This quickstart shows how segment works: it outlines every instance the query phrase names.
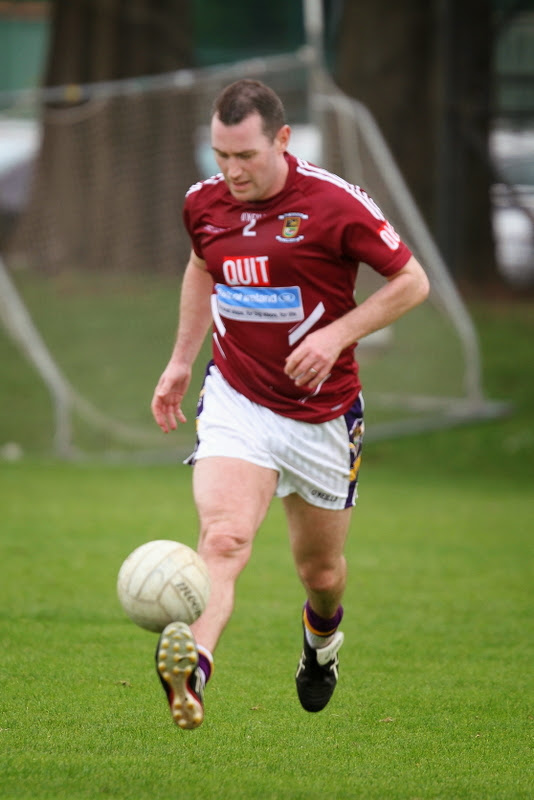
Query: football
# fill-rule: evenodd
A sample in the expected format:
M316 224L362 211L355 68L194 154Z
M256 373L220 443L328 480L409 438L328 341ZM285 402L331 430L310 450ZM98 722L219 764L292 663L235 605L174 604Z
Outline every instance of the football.
M117 590L119 600L125 612L132 621L141 627L151 631L161 632L166 625L174 621L180 621L190 625L202 614L208 602L210 590L210 581L206 564L195 550L182 543L168 540L154 540L141 545L130 554L123 563L118 573Z

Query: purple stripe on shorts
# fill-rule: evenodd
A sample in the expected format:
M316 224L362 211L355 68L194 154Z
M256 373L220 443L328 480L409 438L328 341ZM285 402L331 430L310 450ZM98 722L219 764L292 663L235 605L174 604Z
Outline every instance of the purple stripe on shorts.
M358 480L359 466L356 465L361 456L364 427L363 418L363 399L360 393L353 405L344 416L349 438L350 446L350 471L354 473L350 482L345 504L345 508L353 507L355 501Z
M196 412L196 419L198 420L203 410L204 398L204 393L203 391L205 382L210 370L214 363L211 359L207 365L203 382L197 403ZM196 453L198 448L199 442L198 436L196 436L195 444L192 454L182 463L192 466L194 466L196 459Z

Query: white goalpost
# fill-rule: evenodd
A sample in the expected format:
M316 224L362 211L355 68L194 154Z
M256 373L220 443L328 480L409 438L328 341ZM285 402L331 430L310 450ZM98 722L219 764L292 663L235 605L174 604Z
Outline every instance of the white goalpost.
M46 386L51 398L54 415L53 449L56 455L67 458L75 458L77 454L73 436L72 415L77 414L91 427L107 433L116 441L143 446L156 445L156 436L136 427L125 425L119 420L108 416L79 394L62 372L42 337L18 292L1 257L0 258L0 320L5 330L20 349L21 353L32 365Z
M162 441L149 416L148 402L174 335L180 275L189 246L179 215L183 196L190 183L209 174L213 166L205 133L213 96L226 84L242 76L257 77L272 86L281 96L294 132L294 152L363 187L375 199L426 268L432 288L428 302L387 331L362 342L356 351L362 367L370 439L391 436L501 414L505 406L487 401L482 385L480 356L475 328L400 172L369 110L334 88L321 66L316 49L320 18L307 18L310 44L297 53L128 81L0 95L0 153L3 123L22 117L43 131L32 164L33 179L10 224L10 234L0 239L0 319L4 334L14 341L46 386L53 404L53 450L64 458L88 449L98 453L117 446L130 453L160 450ZM372 290L373 275L363 266L358 292ZM194 438L194 386L186 445ZM76 418L97 434L93 443L79 432ZM0 223L2 219L2 174L0 161Z

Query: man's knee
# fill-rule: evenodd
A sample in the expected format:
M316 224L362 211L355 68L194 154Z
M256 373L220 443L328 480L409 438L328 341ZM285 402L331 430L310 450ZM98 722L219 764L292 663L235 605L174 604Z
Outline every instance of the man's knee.
M338 563L334 565L327 565L314 561L309 561L303 564L298 565L298 570L300 578L307 589L315 593L328 593L339 590L340 584L344 582L345 574L345 563L344 559L340 559Z
M226 524L211 524L202 532L199 548L199 553L205 558L235 559L246 563L250 555L251 550L252 536L249 532L238 528L240 527Z

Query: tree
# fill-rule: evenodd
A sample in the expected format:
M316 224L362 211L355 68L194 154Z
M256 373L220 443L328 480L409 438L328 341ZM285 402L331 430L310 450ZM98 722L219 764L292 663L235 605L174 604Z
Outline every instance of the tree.
M46 87L71 86L57 97L46 99L42 110L43 136L30 205L14 239L34 242L41 266L55 269L62 265L84 265L94 269L144 269L149 262L155 269L175 269L187 255L178 232L180 202L188 186L198 179L192 149L192 97L187 92L97 93L81 87L89 83L160 74L191 66L193 59L188 0L55 0L52 6L52 34L44 82Z
M427 221L434 232L449 267L461 278L487 282L496 278L490 202L490 172L488 168L488 142L492 88L492 58L491 5L487 0L433 0L376 0L372 3L344 2L337 31L337 56L333 68L335 80L345 92L366 104L375 116Z

